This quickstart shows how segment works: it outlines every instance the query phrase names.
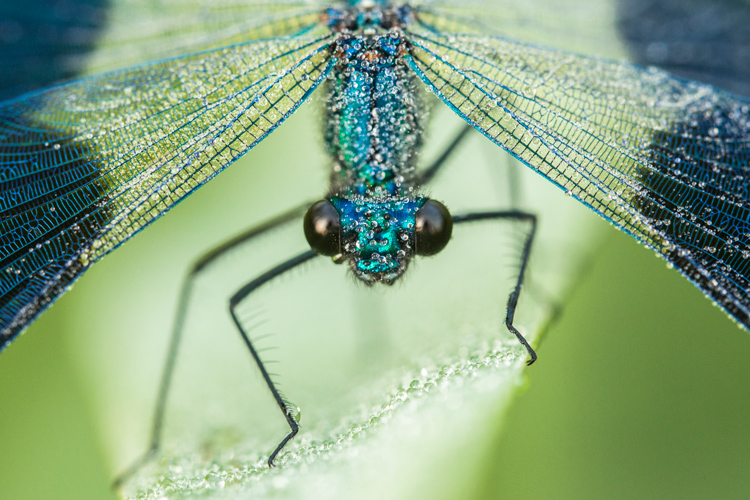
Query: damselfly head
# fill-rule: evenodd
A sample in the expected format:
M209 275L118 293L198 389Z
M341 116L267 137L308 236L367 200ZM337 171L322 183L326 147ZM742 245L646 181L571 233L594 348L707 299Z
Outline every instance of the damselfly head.
M452 234L452 219L446 207L437 201L425 198L389 197L375 201L369 197L334 197L316 202L308 210L304 219L305 234L312 249L322 255L333 257L336 262L347 260L356 277L368 285L376 283L393 284L405 271L413 255L434 255L446 246Z

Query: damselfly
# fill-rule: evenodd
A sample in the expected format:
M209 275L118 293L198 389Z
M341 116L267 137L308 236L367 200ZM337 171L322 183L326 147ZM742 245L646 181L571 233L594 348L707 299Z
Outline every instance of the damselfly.
M662 72L525 45L480 32L482 25L441 3L418 5L370 1L328 6L290 4L254 7L269 23L228 25L218 48L101 75L25 95L0 105L3 165L3 297L0 310L4 348L91 265L176 204L266 137L321 85L327 93L326 142L334 165L329 196L308 208L304 230L312 248L251 282L233 297L231 308L262 284L320 254L348 264L355 276L367 284L391 284L403 274L413 256L436 254L449 242L452 224L482 219L516 219L529 224L516 285L509 298L506 324L535 360L534 352L512 323L534 234L535 216L517 211L489 212L452 218L445 206L420 194L418 186L430 180L443 161L420 173L414 168L423 129L425 86L470 125L446 147L443 160L473 127L583 203L663 256L742 326L750 324L747 295L748 177L750 103L703 84L680 80ZM269 457L269 464L299 428L293 412L275 388L240 321L234 319L292 431Z

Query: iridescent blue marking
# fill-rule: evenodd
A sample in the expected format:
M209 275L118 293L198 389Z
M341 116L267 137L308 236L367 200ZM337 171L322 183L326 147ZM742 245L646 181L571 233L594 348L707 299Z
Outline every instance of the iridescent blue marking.
M389 284L394 282L406 270L410 257L414 255L415 243L414 238L415 216L426 200L422 197L414 199L408 198L384 198L385 201L375 201L371 198L332 197L328 199L340 214L342 239L342 249L350 260L351 267L357 277L368 283L376 281Z

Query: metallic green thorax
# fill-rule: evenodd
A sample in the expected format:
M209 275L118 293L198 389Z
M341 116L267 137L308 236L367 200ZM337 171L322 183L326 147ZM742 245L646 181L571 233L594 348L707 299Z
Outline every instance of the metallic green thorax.
M373 37L353 36L339 41L340 62L328 86L329 95L327 124L325 134L334 165L332 180L334 192L369 196L399 195L412 179L417 151L422 141L422 123L426 114L415 80L415 76L401 61L404 42L397 32Z
M335 53L339 61L328 83L328 100L325 136L333 163L329 200L340 214L342 230L342 256L347 258L355 274L366 283L380 282L391 283L402 274L414 252L415 215L426 199L416 196L414 185L417 153L422 141L423 125L427 112L414 74L403 61L408 45L397 25L386 28L378 23L385 19L407 21L409 12L384 12L382 6L359 11L356 7L351 9L329 11L332 26L342 26Z

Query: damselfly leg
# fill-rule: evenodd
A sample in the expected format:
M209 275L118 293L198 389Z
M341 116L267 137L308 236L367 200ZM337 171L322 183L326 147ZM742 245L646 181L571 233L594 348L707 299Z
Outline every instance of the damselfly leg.
M306 203L284 213L262 225L244 232L214 248L197 259L186 274L181 286L172 330L153 415L151 431L148 450L135 462L115 479L113 483L113 488L117 488L125 482L157 453L160 446L165 410L182 338L186 318L195 280L210 268L211 264L235 248L269 232L288 222L301 217L309 203Z
M180 292L176 315L155 408L149 446L147 452L113 482L116 488L129 478L159 451L165 410L189 304L195 279L209 268L212 263L231 250L288 222L300 217L309 204L305 204L282 215L262 226L246 232L219 246L198 259L186 275ZM264 285L287 272L314 258L318 254L308 250L276 266L239 289L230 299L229 311L268 388L291 429L268 458L268 465L272 466L278 454L300 429L293 406L279 392L251 340L236 314L235 309L238 304ZM536 361L536 353L513 324L515 313L527 268L536 229L536 217L532 214L514 210L473 213L455 216L452 222L459 224L481 221L510 221L521 222L529 225L524 241L515 284L507 302L505 323L508 329L526 349L530 357L528 365ZM459 133L432 164L420 174L420 183L427 183L435 177L460 144L466 139L472 127L463 126Z

